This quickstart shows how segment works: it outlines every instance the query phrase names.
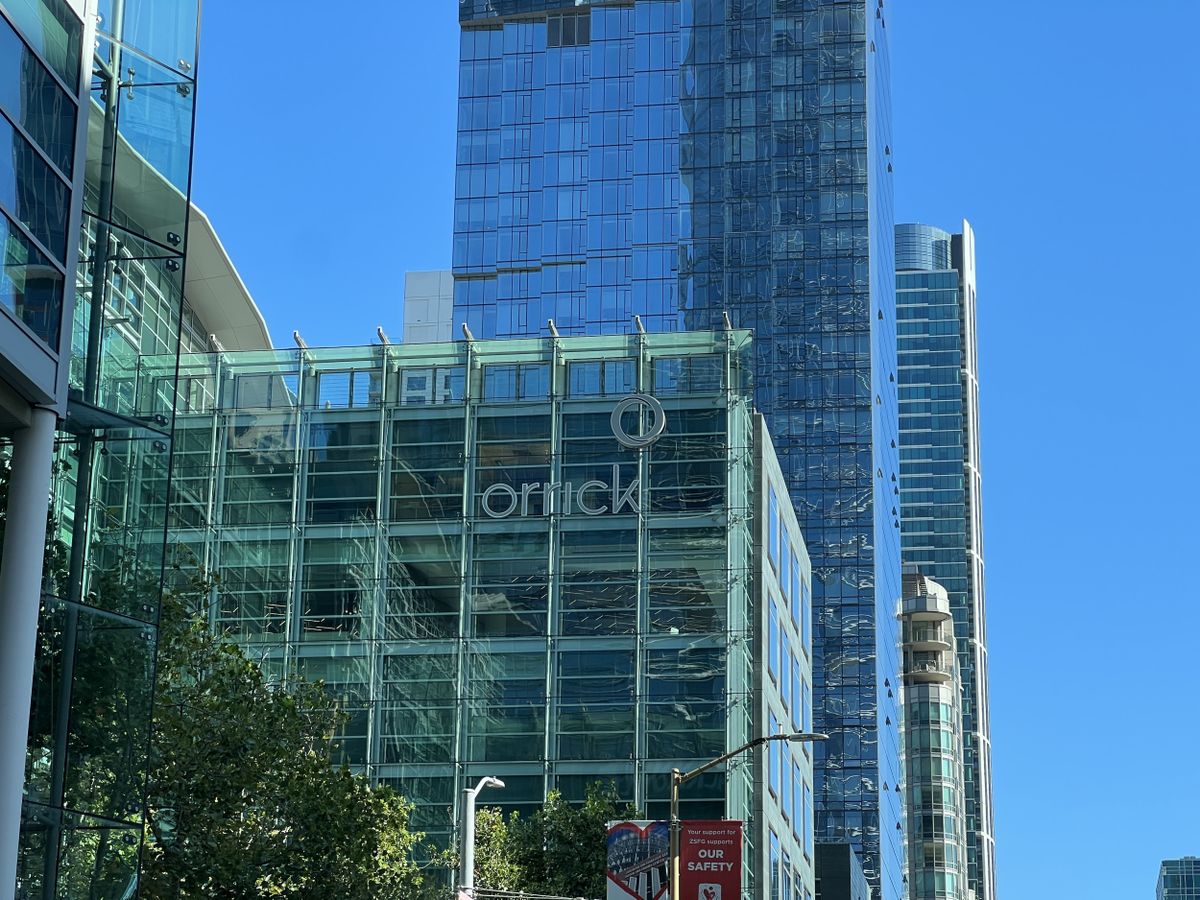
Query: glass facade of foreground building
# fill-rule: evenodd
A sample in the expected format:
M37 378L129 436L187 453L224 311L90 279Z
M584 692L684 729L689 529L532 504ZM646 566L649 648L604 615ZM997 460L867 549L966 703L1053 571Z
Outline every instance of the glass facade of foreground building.
M901 225L896 227L898 340L900 393L902 545L905 563L913 563L947 590L953 616L961 676L966 790L966 827L969 885L979 900L995 900L995 879L985 582L984 577L974 234L965 220L960 235L925 225Z
M591 781L608 781L651 817L666 817L670 768L689 768L763 733L811 727L810 566L762 420L752 410L750 336L732 332L500 341L182 356L180 378L188 404L177 420L172 540L219 576L213 623L242 642L268 669L322 679L351 715L340 742L344 760L416 801L416 824L444 844L451 839L462 789L484 775L499 775L507 785L485 801L530 813L553 787L578 801ZM804 900L812 894L812 762L805 745L771 744L771 751L747 756L684 787L684 818L732 817L747 820L746 897L765 895L756 883ZM655 403L662 406L662 434L641 450L624 445L622 435L653 434Z
M895 605L901 597L887 16L884 3L835 0L646 0L612 3L541 0L463 0L454 250L455 319L481 338L546 334L550 318L563 335L630 332L635 314L649 331L721 327L723 315L755 333L756 404L766 418L814 560L816 724L835 738L818 749L817 839L853 843L877 895L898 899L903 891Z
M0 160L0 218L5 264L0 293L5 329L15 321L60 354L56 432L44 451L54 457L45 563L38 552L0 562L43 571L18 850L4 841L5 866L16 860L16 897L33 898L135 896L142 835L158 607L161 591L174 394L174 366L156 371L154 414L140 415L137 398L142 353L173 360L187 327L183 299L196 71L198 6L196 0L0 0L0 139L11 166ZM12 608L6 606L4 627L10 629Z

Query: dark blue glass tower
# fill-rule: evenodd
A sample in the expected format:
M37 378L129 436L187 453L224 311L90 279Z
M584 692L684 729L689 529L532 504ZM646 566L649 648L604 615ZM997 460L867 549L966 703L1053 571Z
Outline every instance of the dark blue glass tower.
M455 316L479 338L543 334L552 318L561 334L629 332L636 314L648 330L721 328L725 317L756 332L757 405L766 414L813 559L815 726L832 737L816 750L817 841L853 843L878 897L902 896L902 823L899 763L896 604L901 597L893 225L890 176L890 99L885 7L882 0L634 0L582 3L571 0L463 0L454 250Z

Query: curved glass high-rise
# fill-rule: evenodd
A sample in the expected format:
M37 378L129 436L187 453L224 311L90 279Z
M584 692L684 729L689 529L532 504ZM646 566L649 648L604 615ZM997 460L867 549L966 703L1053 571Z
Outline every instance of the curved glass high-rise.
M900 394L902 541L905 563L913 563L947 590L954 623L962 685L968 867L969 885L978 900L995 898L995 854L992 806L987 636L982 524L974 234L965 220L958 235L925 224L896 225L897 303Z
M815 726L833 739L817 748L816 840L853 843L877 895L889 899L903 895L896 606L901 596L894 267L887 28L890 6L879 0L624 0L463 0L454 241L454 318L479 338L547 334L550 319L562 335L632 332L634 315L650 331L722 328L725 320L755 331L756 404L765 414L813 558Z
M912 900L976 900L968 889L963 751L962 689L952 614L946 589L923 575L916 566L905 564L903 580L904 590L901 609L903 661L905 790L908 821L907 848L908 897Z

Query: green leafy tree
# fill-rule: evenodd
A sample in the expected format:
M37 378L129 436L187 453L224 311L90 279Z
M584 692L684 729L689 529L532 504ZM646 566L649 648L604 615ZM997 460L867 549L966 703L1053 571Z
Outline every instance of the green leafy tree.
M164 598L159 655L158 688L149 793L148 839L143 859L141 896L153 900L196 898L346 898L350 900L419 900L433 890L412 857L423 836L409 829L410 804L387 787L372 787L364 778L332 764L333 737L341 721L335 704L318 685L296 680L274 685L236 646L213 635L202 617L191 615L185 596L205 593L205 585L196 578L190 590Z
M477 816L476 845L476 883L479 887L574 897L602 898L606 891L607 822L638 817L633 805L621 803L612 784L591 783L582 804L571 804L557 791L551 791L542 807L530 817L524 819L514 812L506 821L495 809L481 809Z
M519 849L507 822L497 808L480 808L476 815L475 841L476 845L475 866L476 885L497 890L518 891L526 888L525 872L518 861Z

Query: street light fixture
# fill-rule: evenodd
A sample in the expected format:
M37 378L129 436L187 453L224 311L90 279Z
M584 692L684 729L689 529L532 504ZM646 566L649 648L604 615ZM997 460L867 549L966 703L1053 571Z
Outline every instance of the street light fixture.
M681 900L679 861L680 854L681 824L679 817L679 797L680 787L685 783L740 754L770 741L805 742L823 741L828 739L828 735L820 733L797 732L761 736L696 768L683 774L677 767L671 770L669 838L669 858L670 896L671 900Z
M474 898L475 809L476 798L483 789L489 787L501 789L505 787L504 781L492 776L486 776L480 780L474 788L464 788L463 825L462 829L459 882L459 897Z

